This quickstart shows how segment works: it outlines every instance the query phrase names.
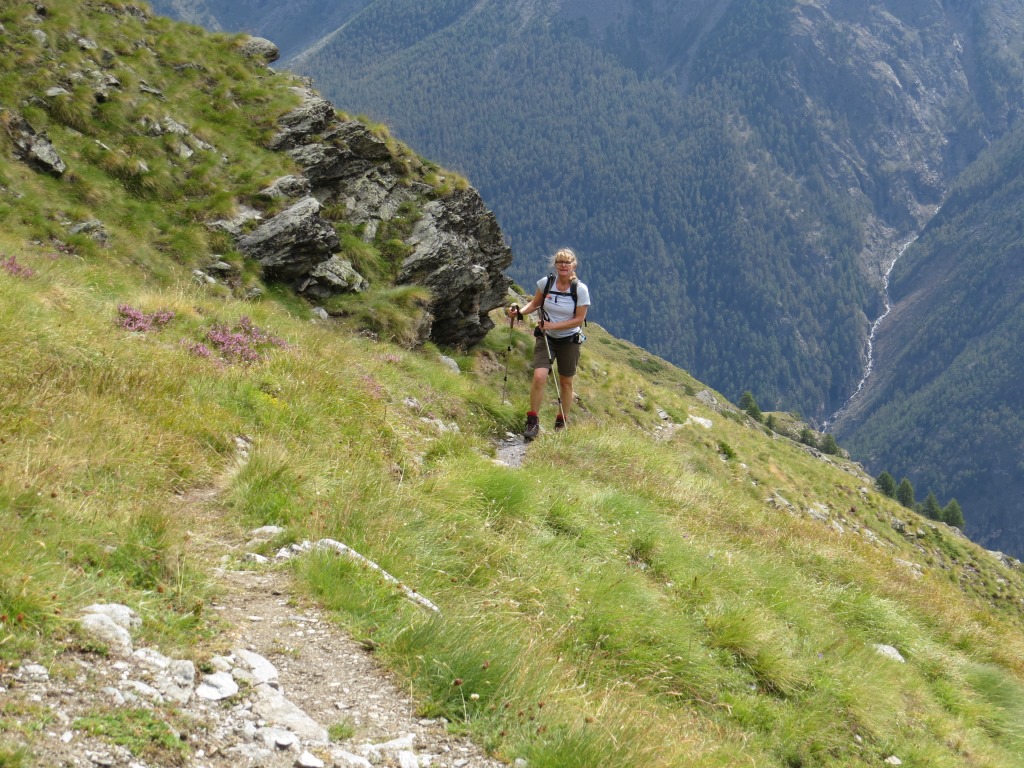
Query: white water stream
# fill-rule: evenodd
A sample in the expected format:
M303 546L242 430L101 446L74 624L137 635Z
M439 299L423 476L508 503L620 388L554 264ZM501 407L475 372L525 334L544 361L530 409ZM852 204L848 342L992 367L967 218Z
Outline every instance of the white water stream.
M917 240L918 236L915 236L902 245L884 273L883 284L884 312L872 323L867 342L867 360L864 373L855 391L839 409L822 424L822 432L827 432L833 423L849 408L856 398L860 395L872 373L874 366L874 344L877 332L881 324L893 309L889 294L890 275L897 262L909 247Z

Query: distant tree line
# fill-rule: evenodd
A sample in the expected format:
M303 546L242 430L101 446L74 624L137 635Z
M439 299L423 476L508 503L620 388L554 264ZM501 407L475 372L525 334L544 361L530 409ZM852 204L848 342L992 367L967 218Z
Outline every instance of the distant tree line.
M943 522L959 529L963 529L965 523L963 513L959 503L955 498L950 500L944 508L940 505L934 492L929 491L928 495L923 503L915 503L915 492L910 480L904 477L898 485L893 477L888 471L884 471L876 478L876 485L879 491L887 496L896 500L903 506L916 512L930 519Z
M799 434L798 441L802 444L809 446L829 455L842 455L842 451L832 433L825 433L819 440L815 432L808 427L804 427ZM757 422L762 423L771 431L777 432L776 420L773 414L764 415L759 406L753 394L748 390L743 393L739 401L739 406L741 410Z
M893 476L887 471L883 471L876 479L876 485L879 491L908 508L932 520L940 521L962 530L965 523L961 506L955 498L950 500L945 506L941 506L934 492L929 491L924 503L916 503L914 487L905 476L898 485ZM841 455L842 451L832 433L826 433L819 440L815 432L808 427L803 427L798 438L799 443L815 448L828 455ZM765 417L752 393L748 390L743 393L738 404L742 411L757 422L762 423L769 429L776 432L776 422L772 413Z

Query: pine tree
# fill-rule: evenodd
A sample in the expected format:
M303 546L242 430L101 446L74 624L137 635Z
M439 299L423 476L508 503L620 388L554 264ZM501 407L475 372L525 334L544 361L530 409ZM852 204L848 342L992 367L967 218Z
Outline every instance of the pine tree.
M830 455L840 455L840 449L835 439L834 435L830 433L826 433L823 438L821 443L820 450L824 453Z
M941 520L943 511L933 491L929 493L925 500L922 512L927 518L934 520Z
M909 509L914 509L915 505L914 493L914 489L908 478L903 478L896 490L895 498L900 504Z
M806 427L801 430L799 438L800 442L811 447L817 448L818 447L814 432Z
M895 498L897 487L896 482L892 475L887 471L883 471L876 480L876 485L879 491L891 498Z
M964 517L960 506L956 499L951 499L942 512L941 520L951 526L961 529L964 527Z
M750 391L745 391L742 395L739 402L739 407L746 413L758 422L762 421L762 413L753 395Z

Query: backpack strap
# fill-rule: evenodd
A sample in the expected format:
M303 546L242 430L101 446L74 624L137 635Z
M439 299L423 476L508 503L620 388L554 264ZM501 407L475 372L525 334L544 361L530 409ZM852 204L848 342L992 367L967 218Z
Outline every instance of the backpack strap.
M574 315L577 308L578 300L578 291L577 287L578 279L574 278L571 280L570 291L574 306ZM587 326L587 321L588 320L584 319L584 326Z
M555 280L555 273L550 273L547 278L543 291L541 305L542 311L545 304L547 296L550 292ZM570 285L570 294L574 305L573 314L575 315L578 303L578 290L577 286L578 282L578 278L572 278ZM584 327L588 324L584 319Z
M555 273L549 273L546 280L542 295L542 299L540 307L543 316L544 314L547 320L545 308L547 297L555 280Z

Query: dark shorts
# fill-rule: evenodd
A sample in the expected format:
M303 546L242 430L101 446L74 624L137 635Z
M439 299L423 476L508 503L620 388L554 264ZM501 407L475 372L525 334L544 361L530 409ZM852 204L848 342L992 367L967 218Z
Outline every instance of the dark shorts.
M575 375L580 355L582 345L573 340L578 337L575 334L565 339L556 339L548 338L551 352L554 356L557 364L557 371L560 376L571 377ZM548 356L548 349L542 336L536 339L533 361L533 369L541 368L550 369L551 365Z

